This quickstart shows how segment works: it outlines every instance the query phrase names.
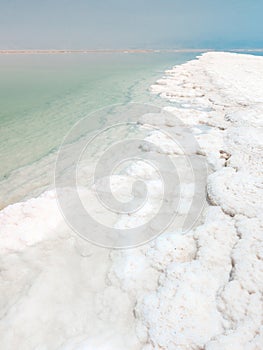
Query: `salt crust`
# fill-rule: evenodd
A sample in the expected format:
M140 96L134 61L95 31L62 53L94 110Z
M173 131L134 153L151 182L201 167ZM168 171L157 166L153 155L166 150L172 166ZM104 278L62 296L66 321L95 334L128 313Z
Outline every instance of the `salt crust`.
M42 350L136 349L151 350L261 350L263 346L263 313L262 303L263 281L262 151L263 81L263 58L229 53L208 53L195 60L169 70L152 88L153 93L159 94L170 102L181 103L182 109L171 105L165 109L190 126L201 147L190 151L206 156L212 170L207 187L210 205L207 209L204 223L183 236L174 230L167 232L154 241L139 248L125 251L111 251L93 246L77 238L66 226L58 209L54 192L50 191L35 199L9 206L0 212L1 290L0 313L1 349ZM175 126L171 117L154 122L157 126L170 128ZM180 156L169 140L165 140L167 152ZM151 139L162 140L156 135L150 135Z

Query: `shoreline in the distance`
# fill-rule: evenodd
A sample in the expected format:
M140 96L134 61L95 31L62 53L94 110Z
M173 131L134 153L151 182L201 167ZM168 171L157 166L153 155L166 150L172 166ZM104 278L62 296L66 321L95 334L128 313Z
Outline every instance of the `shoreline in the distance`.
M196 49L191 48L187 49L0 49L0 55L11 55L9 54L18 55L23 55L46 54L52 55L61 54L121 54L129 54L138 53L142 54L157 53L194 53L217 52L245 53L253 53L251 52L259 53L263 53L263 48L259 48L251 49L240 48L224 50L208 48L200 48Z
M42 49L35 49L9 50L8 49L4 50L0 50L0 54L61 54L82 53L86 54L95 53L154 53L165 52L170 53L168 52L181 53L186 53L197 52L195 53L213 51L213 49L165 49L161 50L157 49L115 49L117 50L109 49L81 49L77 50L65 49L48 49L44 50Z

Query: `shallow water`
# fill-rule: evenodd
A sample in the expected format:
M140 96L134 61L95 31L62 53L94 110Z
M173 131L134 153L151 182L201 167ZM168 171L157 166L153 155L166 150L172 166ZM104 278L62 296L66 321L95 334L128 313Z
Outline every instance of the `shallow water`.
M49 170L54 168L56 150L71 127L79 120L97 109L117 103L142 102L161 105L162 101L149 93L149 86L168 68L194 58L197 54L160 53L142 54L79 54L57 55L0 55L0 102L1 106L0 117L1 138L0 143L0 184L1 198L0 207L40 193L48 187L53 181L53 177Z

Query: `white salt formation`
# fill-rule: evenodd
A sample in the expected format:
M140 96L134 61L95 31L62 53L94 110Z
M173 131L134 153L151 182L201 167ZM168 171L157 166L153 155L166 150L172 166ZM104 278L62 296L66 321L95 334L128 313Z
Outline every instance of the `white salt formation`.
M209 203L203 223L182 236L173 226L156 240L136 249L113 251L96 247L82 240L67 228L58 209L54 193L48 192L35 199L9 206L0 212L0 247L1 251L0 348L7 350L56 350L124 350L261 350L263 346L263 219L262 210L263 188L263 134L262 130L263 110L263 57L222 53L207 53L198 59L176 67L171 70L152 87L152 91L167 99L168 110L190 127L200 146L200 150L189 145L186 152L207 158L212 170L207 180L207 187ZM167 153L180 157L180 149L171 144L170 139L160 138L158 132L150 135L149 139L163 143ZM167 116L160 120L153 119L152 123L161 129L175 127L172 118ZM184 199L191 197L192 183L185 182L183 192ZM151 116L146 116L140 123L149 123ZM144 173L143 165L139 164L136 169ZM160 190L157 183L152 182L153 189Z

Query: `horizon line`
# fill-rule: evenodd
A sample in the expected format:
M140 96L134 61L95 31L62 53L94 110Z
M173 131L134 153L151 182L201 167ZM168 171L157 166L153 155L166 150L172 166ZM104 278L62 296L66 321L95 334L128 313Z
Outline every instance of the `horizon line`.
M129 49L124 49L0 49L0 54L59 54L82 53L156 53L160 52L175 53L188 53L186 52L192 53L217 51L244 52L263 52L263 48L240 48L224 49L202 48L193 48L171 49Z

